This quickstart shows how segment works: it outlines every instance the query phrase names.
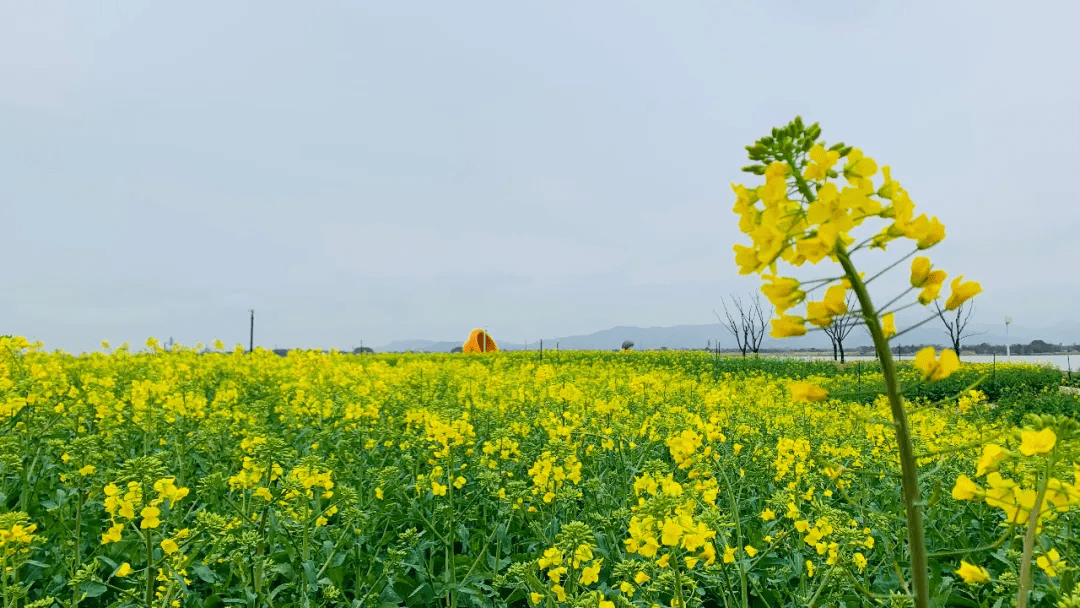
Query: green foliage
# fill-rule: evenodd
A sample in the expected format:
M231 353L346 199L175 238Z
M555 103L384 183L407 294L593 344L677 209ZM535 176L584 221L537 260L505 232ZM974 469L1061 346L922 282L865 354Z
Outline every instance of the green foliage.
M1059 386L1063 380L1060 371L1050 367L1019 364L999 365L995 367L990 364L964 364L948 378L934 382L923 381L911 362L897 363L898 378L903 395L909 400L932 402L953 399L966 390L976 388L986 394L989 401L994 402L1005 399L1019 399L1028 398ZM876 362L857 362L847 364L837 374L829 388L834 393L839 393L869 404L885 393L880 367Z
M997 402L998 416L1014 424L1020 424L1028 414L1040 414L1063 415L1080 420L1080 395L1052 389L1033 395L1018 392L1009 394Z

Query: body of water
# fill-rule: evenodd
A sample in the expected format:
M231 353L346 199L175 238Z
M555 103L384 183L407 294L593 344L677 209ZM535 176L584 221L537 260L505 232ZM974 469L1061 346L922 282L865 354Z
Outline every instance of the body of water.
M1014 355L1009 357L1003 356L996 356L996 363L1022 363L1038 365L1050 365L1065 370L1080 371L1080 355ZM995 361L995 357L991 355L965 355L961 357L961 362L986 363L991 363ZM799 358L810 360L832 360L831 354L822 353L821 355L800 356ZM876 360L876 356L865 356L856 355L844 357L849 361L862 360ZM914 353L904 353L899 359L894 352L894 360L905 361L911 361L914 357Z

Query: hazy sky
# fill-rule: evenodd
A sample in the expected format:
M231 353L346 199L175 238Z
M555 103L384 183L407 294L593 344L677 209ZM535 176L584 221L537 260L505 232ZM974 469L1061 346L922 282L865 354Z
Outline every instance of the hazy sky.
M350 347L402 338L463 339L478 325L509 343L621 326L710 323L724 293L756 289L757 280L737 275L731 248L739 237L729 182L748 181L744 146L797 114L822 124L826 140L854 144L889 166L922 210L943 220L949 237L932 252L935 263L983 283L977 320L990 323L1010 313L1017 324L1038 327L1076 318L1080 292L1080 4L1074 0L1018 2L599 2L281 2L83 3L38 0L0 4L0 215L6 262L0 268L0 334L15 333L69 350L93 349L102 338L140 343L149 335L181 342L247 342L248 308L256 309L256 342L262 346Z

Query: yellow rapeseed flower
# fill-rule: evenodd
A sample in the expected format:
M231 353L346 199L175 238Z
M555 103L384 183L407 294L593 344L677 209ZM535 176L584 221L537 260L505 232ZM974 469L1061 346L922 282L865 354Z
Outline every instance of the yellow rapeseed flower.
M889 313L881 316L881 323L884 336L888 338L897 334L895 323L894 313Z
M982 489L969 478L962 473L957 479L952 492L952 497L956 500L973 500L982 493Z
M951 292L946 304L946 310L954 310L968 300L982 291L981 285L977 282L971 281L964 283L962 275L955 278L951 284Z
M945 230L944 225L939 222L937 217L927 220L924 214L910 224L906 236L915 240L918 249L923 250L930 248L945 238Z
M801 283L794 278L778 277L767 274L764 278L770 282L762 285L761 290L776 309L777 313L781 314L786 310L800 303L805 297L805 292L799 289Z
M985 568L974 565L962 560L960 568L955 571L966 583L973 584L987 583L990 579L988 571Z
M1019 450L1023 455L1028 456L1049 453L1053 448L1057 440L1057 436L1051 428L1045 428L1039 431L1027 429L1021 431L1021 443Z
M558 602L566 602L566 597L565 588L558 584L556 584L551 587L551 589L556 595Z
M732 547L725 545L724 555L722 559L723 563L727 564L734 563L735 559L735 555L736 549Z
M716 560L716 554L715 547L712 542L706 542L703 546L698 558L705 559L706 566L710 566L714 564Z
M921 288L925 286L928 280L931 269L931 262L928 258L920 256L912 260L910 282L913 288Z
M583 585L589 585L598 582L599 578L599 573L602 568L602 558L597 560L592 564L583 568L581 574L580 583Z
M819 144L811 148L808 155L811 161L807 166L804 172L804 178L807 180L825 180L828 176L828 171L839 161L840 157L839 151L831 150L826 150L823 145Z
M824 401L828 395L826 390L811 384L802 382L795 382L788 385L792 401L799 402L817 402Z
M918 352L915 358L915 367L921 372L923 380L936 381L946 378L959 368L959 359L954 351L946 349L941 351L940 359L936 358L934 347L926 347Z
M140 514L142 518L140 525L140 529L151 529L159 527L161 522L159 518L161 511L156 507L151 506L143 508Z
M865 556L860 552L856 552L853 556L853 561L858 568L859 572L863 572L868 562Z
M538 561L538 567L542 569L560 565L563 560L563 554L557 547L551 547L546 549L542 557Z
M662 529L661 538L661 542L667 546L673 546L678 545L685 528L673 519L669 519L665 521Z
M924 306L937 298L947 274L944 270L932 270L930 259L921 256L914 259L911 266L910 282L913 288L923 289L918 298L920 303Z
M859 148L854 148L847 154L847 162L844 167L843 174L848 181L853 185L859 183L860 180L869 178L878 172L878 166L872 158L864 156L863 152Z
M998 465L1008 457L1009 453L999 445L991 443L984 446L982 453L977 462L977 468L976 475L980 476L997 470Z
M806 335L805 321L798 317L787 315L782 315L781 317L771 320L772 329L770 335L775 338L779 338Z
M115 524L102 534L102 544L106 544L114 542L120 542L122 539L122 534L124 526L121 524Z
M1036 563L1049 577L1058 577L1057 569L1066 565L1065 560L1061 559L1060 555L1056 549L1051 548L1047 553L1037 558Z

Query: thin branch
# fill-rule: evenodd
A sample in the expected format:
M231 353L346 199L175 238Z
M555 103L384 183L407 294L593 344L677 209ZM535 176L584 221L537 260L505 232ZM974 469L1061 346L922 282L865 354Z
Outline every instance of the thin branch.
M757 328L756 335L752 330L752 350L755 354L759 351L765 334L766 322L763 306L762 308L759 292L755 292L754 299L752 303L752 310L756 315L757 319L752 319L752 325L756 324Z
M915 249L883 269L864 282L868 284L881 276L893 268L897 266L918 252L920 250Z
M878 307L879 311L885 311L892 305L896 302L904 297L911 292L915 288L909 288L900 294L895 297L891 300L883 305Z
M938 316L935 314L901 331L890 338L890 340L897 338L935 319Z

